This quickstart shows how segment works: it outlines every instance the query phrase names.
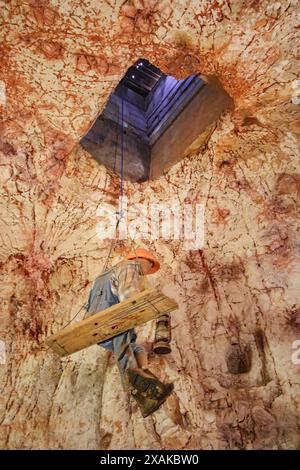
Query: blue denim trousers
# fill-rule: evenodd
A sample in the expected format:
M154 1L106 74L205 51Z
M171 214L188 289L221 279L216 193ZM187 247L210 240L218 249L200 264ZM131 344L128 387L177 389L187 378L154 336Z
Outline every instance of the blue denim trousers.
M134 328L106 340L98 343L98 345L113 353L116 358L123 384L126 369L130 358L133 363L136 368L137 364L133 353L142 352L143 348L136 344L136 339L137 337ZM106 309L115 304L119 303L118 296L114 295L112 291L109 276L109 271L96 279L89 294L89 297L87 305L88 316Z
M133 328L129 330L116 336L108 340L98 343L102 347L112 352L115 356L117 360L119 370L122 380L124 380L125 372L128 365L130 355L143 351L143 348L136 344L136 340L137 336ZM131 360L134 361L134 366L137 367L137 365L134 357L131 357Z

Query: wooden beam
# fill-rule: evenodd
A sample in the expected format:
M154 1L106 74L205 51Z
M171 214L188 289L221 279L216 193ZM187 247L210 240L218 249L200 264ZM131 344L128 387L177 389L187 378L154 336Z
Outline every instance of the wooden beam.
M101 341L107 340L136 326L147 322L172 311L178 309L178 304L172 299L166 296L161 292L154 289L149 289L137 294L129 299L114 305L83 320L67 327L46 339L46 344L62 357L71 354Z

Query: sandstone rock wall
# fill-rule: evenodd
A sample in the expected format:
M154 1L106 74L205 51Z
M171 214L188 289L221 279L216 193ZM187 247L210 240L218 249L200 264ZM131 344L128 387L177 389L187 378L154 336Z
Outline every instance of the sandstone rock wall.
M0 235L1 291L0 338L6 344L6 362L0 365L0 447L12 449L50 448L111 449L180 449L299 448L299 366L291 361L293 341L300 339L299 300L299 101L299 15L297 0L264 1L218 0L112 2L87 0L13 0L0 2L0 102L1 226ZM90 126L129 65L142 56L179 79L192 73L215 74L235 102L235 110L220 119L205 148L195 149L165 176L156 181L140 185L126 184L125 191L130 203L202 203L205 207L205 243L202 250L186 251L179 240L144 241L162 260L162 270L153 280L179 301L180 309L172 316L173 354L162 358L150 354L151 367L160 371L161 378L175 381L175 391L168 403L153 416L143 420L135 405L123 394L114 360L95 346L61 361L43 346L44 337L65 325L86 299L92 279L100 272L107 253L107 244L96 237L97 207L117 203L119 182L77 145ZM154 332L151 324L138 328L139 337L150 352ZM126 247L118 246L119 256Z

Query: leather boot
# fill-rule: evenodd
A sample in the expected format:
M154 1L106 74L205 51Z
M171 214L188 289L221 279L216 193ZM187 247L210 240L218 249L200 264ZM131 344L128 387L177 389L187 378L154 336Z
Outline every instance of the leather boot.
M137 403L139 407L143 417L145 418L156 411L166 400L173 390L173 384L169 384L165 386L165 391L160 397L154 398L150 398L146 396L145 395L145 394L141 392L137 392L136 394L132 394L132 396L135 400Z
M128 369L127 373L127 377L131 394L138 404L143 417L146 417L158 409L166 400L172 392L174 387L172 383L164 384L152 373L147 369L141 369L137 368L135 369Z

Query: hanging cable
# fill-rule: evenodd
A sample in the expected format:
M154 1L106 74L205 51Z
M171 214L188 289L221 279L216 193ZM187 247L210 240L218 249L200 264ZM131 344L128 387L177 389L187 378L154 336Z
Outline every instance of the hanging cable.
M115 174L116 168L117 154L118 149L119 131L120 124L119 122L120 118L120 114L119 105L117 108L117 113L116 130L116 141L115 150L114 163L113 170Z
M78 316L78 315L85 306L86 308L86 304L87 303L83 304L75 315L61 328L64 329Z
M120 178L120 189L119 196L120 200L118 216L115 229L115 238L111 242L108 254L102 271L100 275L104 274L107 270L112 253L115 246L116 242L117 233L120 221L124 217L123 206L123 191L124 169L124 103L123 90L121 96L121 147ZM81 307L79 311L64 325L62 329L66 328L78 315L82 309L88 307L85 302ZM116 166L117 150L118 142L118 133L117 133L115 153L114 170ZM118 107L117 130L119 126L119 109Z
M122 89L121 98L121 159L120 180L120 219L124 217L123 210L123 186L124 166L124 102L123 91Z

